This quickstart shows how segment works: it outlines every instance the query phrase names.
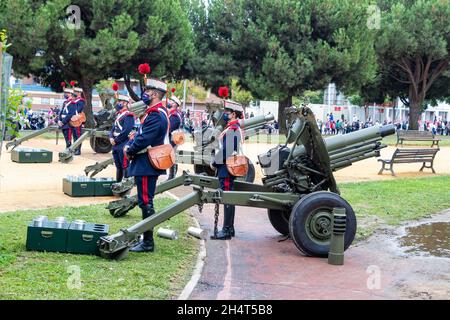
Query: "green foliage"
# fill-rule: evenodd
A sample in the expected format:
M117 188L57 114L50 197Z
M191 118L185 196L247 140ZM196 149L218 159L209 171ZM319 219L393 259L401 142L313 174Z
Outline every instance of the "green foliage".
M92 117L91 94L93 86L101 80L111 77L119 78L127 74L137 77L137 65L148 61L152 69L152 75L159 77L175 77L184 60L188 58L192 50L191 31L187 15L182 9L181 0L156 0L152 1L142 0L79 0L75 1L69 0L36 1L26 0L5 0L2 4L4 8L0 17L0 26L7 26L10 37L14 44L11 53L14 57L14 71L22 75L34 74L45 84L56 90L61 90L60 85L62 81L77 80L85 92L87 100L87 111L88 123ZM81 24L80 29L69 28L66 22L66 9L68 5L78 5L81 10Z
M172 241L155 237L156 249L153 254L131 254L121 262L106 260L96 256L56 253L30 252L25 250L27 224L37 215L46 215L51 219L64 215L68 220L81 219L88 221L109 224L111 234L116 232L121 228L127 227L141 220L141 214L138 208L131 211L124 217L119 219L112 218L102 204L75 208L56 208L34 211L22 211L2 213L0 217L0 286L0 299L114 299L118 300L131 299L170 299L175 297L182 289L189 278L196 259L197 241L184 233L192 221L188 214L180 214L160 226L180 231L180 240ZM67 285L71 273L68 272L68 267L73 265L78 266L80 270L81 289L69 289ZM171 204L173 200L165 198L159 198L154 202L158 210Z
M301 98L306 90L321 90L330 82L335 82L341 90L354 90L373 79L376 70L375 55L373 44L374 33L366 27L366 9L367 1L309 0L302 1L292 0L273 1L265 0L211 0L207 8L198 0L192 7L190 15L196 37L197 54L192 64L196 76L209 86L215 88L219 85L228 84L233 76L237 77L242 88L250 91L255 98L285 100L279 109L280 124L284 126L282 107L290 103L289 99L296 96Z
M293 105L295 106L299 106L303 104L323 104L323 96L324 92L320 90L314 90L316 91L308 90L307 90L303 92L303 94L299 97L293 97Z
M448 1L436 0L384 0L380 0L381 14L381 27L377 32L375 44L379 63L379 81L375 84L378 90L393 97L399 96L410 108L410 127L416 130L418 116L426 106L426 102L434 102L439 99L444 100L450 96L450 91L448 83L450 79L449 70L450 57L449 53L450 45L450 7Z
M231 98L235 101L241 104L245 107L247 107L253 99L253 98L252 94L248 91L247 90L243 90L238 84L238 80L236 79L232 79L231 84Z
M6 52L6 49L12 44L8 43L7 29L3 29L1 30L0 31L0 43L2 43L2 51Z
M6 121L6 130L10 135L14 135L14 133L17 129L17 125L16 122L19 121L19 114L21 110L24 93L21 89L16 89L10 88L9 90L7 102L6 111L8 121Z

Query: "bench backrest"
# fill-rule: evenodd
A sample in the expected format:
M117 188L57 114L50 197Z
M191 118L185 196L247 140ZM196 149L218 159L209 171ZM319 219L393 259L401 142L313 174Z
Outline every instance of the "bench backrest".
M418 161L416 162L424 161L429 161L433 160L436 154L440 149L438 148L416 149L412 149L408 148L406 149L396 149L396 150L393 155L391 161L396 162Z
M397 135L400 137L406 137L411 138L415 137L422 138L433 138L434 136L432 132L431 131L427 131L409 130L397 130Z

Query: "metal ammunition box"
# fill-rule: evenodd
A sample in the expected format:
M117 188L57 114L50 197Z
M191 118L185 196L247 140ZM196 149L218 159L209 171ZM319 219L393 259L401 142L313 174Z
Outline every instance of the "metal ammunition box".
M52 161L53 155L52 151L42 149L24 148L19 148L11 151L11 160L15 162L22 163L51 163Z
M98 255L99 251L97 245L97 243L100 237L108 235L109 226L104 224L97 224L91 223L79 224L72 222L67 232L67 252L71 253L92 254Z
M67 232L69 227L69 223L63 223L59 224L54 221L43 221L42 225L38 226L32 221L28 226L27 232L26 249L29 250L39 251L56 252L66 252Z
M75 179L75 180L64 178L63 181L63 192L68 195L74 197L91 197L95 195L95 184L96 184L95 180L86 178L85 180L81 180Z
M117 182L113 180L108 178L96 178L94 194L96 195L94 196L113 196L112 189L112 184Z

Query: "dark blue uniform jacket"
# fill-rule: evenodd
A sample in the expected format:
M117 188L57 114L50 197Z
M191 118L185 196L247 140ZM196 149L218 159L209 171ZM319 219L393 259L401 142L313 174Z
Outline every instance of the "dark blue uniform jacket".
M128 141L128 136L133 129L135 124L134 115L127 110L126 111L118 113L112 129L109 134L109 137L114 139L115 143L112 150L117 150L122 149Z
M181 127L181 117L180 113L176 110L171 110L170 113L169 117L170 123L170 142L173 147L177 146L176 145L172 140L172 132L180 129Z
M64 125L60 128L63 129L69 129L70 127L69 122L71 119L76 113L76 103L72 100L66 100L64 103L59 115L59 119L63 124Z
M218 172L218 178L222 178L231 177L226 166L226 159L232 156L234 152L239 153L241 146L240 147L242 137L241 136L241 132L239 124L237 120L229 123L224 133L222 133L219 143L219 148L216 152L213 161L213 166L217 168Z
M129 167L129 176L154 176L166 174L166 170L155 169L151 164L146 152L137 154L138 152L148 147L158 146L164 144L164 141L167 134L169 122L166 114L158 109L163 104L159 104L147 110L147 115L134 139L130 144L127 154L135 158L133 158Z

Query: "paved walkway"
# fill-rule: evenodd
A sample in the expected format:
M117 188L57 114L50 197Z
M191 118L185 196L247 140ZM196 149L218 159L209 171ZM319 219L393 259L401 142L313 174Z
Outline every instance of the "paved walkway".
M255 208L237 207L235 223L237 234L231 241L219 241L207 240L207 256L202 275L190 298L196 299L351 299L446 298L450 298L450 259L440 259L413 257L402 254L393 244L392 238L395 234L395 230L385 230L381 234L348 249L345 255L345 264L341 266L332 266L327 263L327 259L306 257L299 252L291 240L281 241L283 237L278 234L270 224L265 210ZM213 231L213 205L205 205L203 212L195 214L203 228ZM175 189L174 195L181 196L185 195L192 189L185 187ZM450 219L450 210L444 214ZM220 226L223 217L221 211Z

